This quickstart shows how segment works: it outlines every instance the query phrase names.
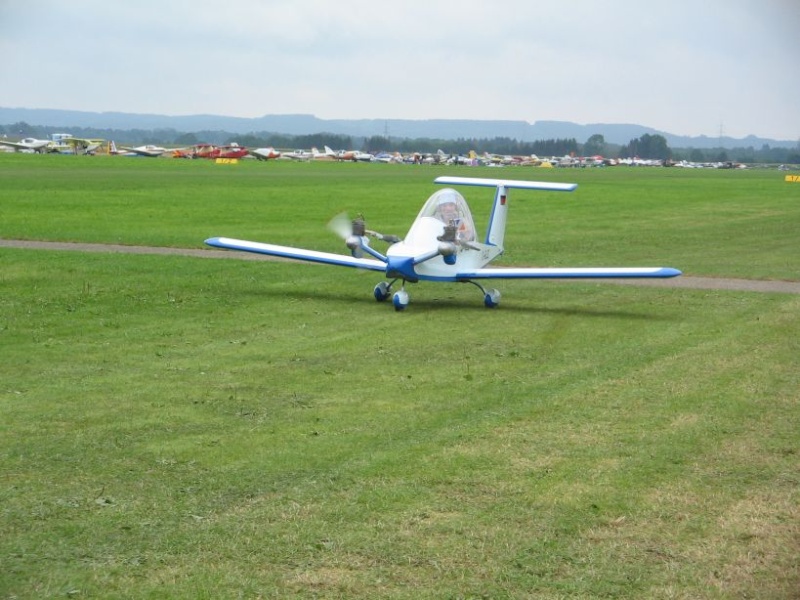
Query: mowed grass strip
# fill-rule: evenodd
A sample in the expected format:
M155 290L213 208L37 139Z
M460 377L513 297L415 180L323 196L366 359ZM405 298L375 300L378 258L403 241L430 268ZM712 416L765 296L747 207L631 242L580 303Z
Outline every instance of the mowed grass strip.
M220 165L201 160L15 155L0 155L0 238L119 243L137 245L200 247L206 237L227 236L341 252L343 244L324 227L339 212L363 213L372 229L403 236L427 197L437 189L432 180L441 174L573 182L580 184L573 194L513 190L503 264L529 266L674 266L689 275L788 280L800 280L797 259L798 187L786 183L778 171L644 168L572 169L433 167L429 166L241 161L238 165ZM479 233L484 233L492 199L492 189L461 188L470 203Z
M412 305L402 314L371 300L376 275L320 266L167 256L102 254L1 249L0 274L0 449L3 463L0 594L4 597L518 597L795 597L798 583L798 323L799 297L792 295L618 287L592 283L506 282L502 307L486 311L474 286L423 284L411 287ZM303 244L327 243L326 235L314 233ZM95 240L114 241L108 231L98 226ZM149 232L138 218L130 218L132 231ZM730 253L740 269L748 257ZM156 246L170 241L150 232Z

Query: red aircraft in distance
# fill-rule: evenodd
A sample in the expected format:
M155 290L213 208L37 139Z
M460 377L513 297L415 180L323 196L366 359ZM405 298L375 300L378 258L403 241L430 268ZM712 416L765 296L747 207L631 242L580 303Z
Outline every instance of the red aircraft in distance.
M172 156L175 158L203 158L207 159L228 158L242 158L248 155L248 149L235 143L232 143L228 145L218 146L206 143L200 143L188 148L174 150Z
M240 146L236 143L232 143L224 146L218 146L209 158L236 158L234 159L242 158L248 155L248 151L247 148Z

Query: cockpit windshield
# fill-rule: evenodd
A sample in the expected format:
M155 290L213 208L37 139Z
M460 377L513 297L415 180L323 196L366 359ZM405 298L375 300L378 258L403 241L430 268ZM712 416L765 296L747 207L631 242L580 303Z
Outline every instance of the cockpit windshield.
M455 225L458 239L462 241L472 242L476 240L476 231L469 207L461 194L450 188L444 188L434 193L425 204L417 217L432 217L437 219L445 225Z

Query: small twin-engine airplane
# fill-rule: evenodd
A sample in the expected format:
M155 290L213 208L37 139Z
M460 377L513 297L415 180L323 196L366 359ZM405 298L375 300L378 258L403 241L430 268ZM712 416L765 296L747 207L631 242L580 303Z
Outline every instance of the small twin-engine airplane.
M17 142L15 142L4 140L0 140L0 145L10 147L14 149L14 151L26 151L38 153L45 153L49 151L50 147L53 143L51 140L42 140L34 138L25 138Z
M409 305L409 297L404 284L428 281L473 283L483 293L485 307L497 307L501 298L498 290L485 288L477 281L492 279L668 278L681 275L681 271L669 267L573 268L522 268L518 267L486 268L489 262L504 253L504 240L509 204L509 190L513 188L550 191L574 191L576 184L442 176L434 181L438 184L495 187L495 194L485 238L479 241L470 210L463 196L453 188L444 188L435 192L423 206L404 239L368 230L360 217L351 222L344 214L335 218L328 226L344 238L351 256L222 237L206 239L205 244L216 247L333 265L344 266L383 272L389 281L379 282L374 289L374 298L381 302L391 297L393 305L398 312ZM371 248L369 238L374 238L390 244L385 254ZM401 288L392 294L392 288L398 280ZM374 258L363 258L364 252Z
M250 155L261 161L267 161L271 159L277 159L281 157L281 152L276 150L272 147L263 147L249 150Z
M155 158L160 157L167 152L166 148L149 144L136 147L121 147L122 151L131 155Z

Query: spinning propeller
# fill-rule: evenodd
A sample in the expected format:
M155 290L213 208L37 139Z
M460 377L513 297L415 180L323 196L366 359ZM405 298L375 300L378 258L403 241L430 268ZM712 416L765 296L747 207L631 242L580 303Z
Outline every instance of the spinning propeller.
M362 245L368 245L368 241L367 237L372 237L392 244L402 241L399 237L392 235L387 235L374 231L366 229L366 225L363 216L359 214L355 219L350 219L347 213L340 213L332 218L328 224L328 228L334 233L343 239L354 257L359 258L363 256Z

